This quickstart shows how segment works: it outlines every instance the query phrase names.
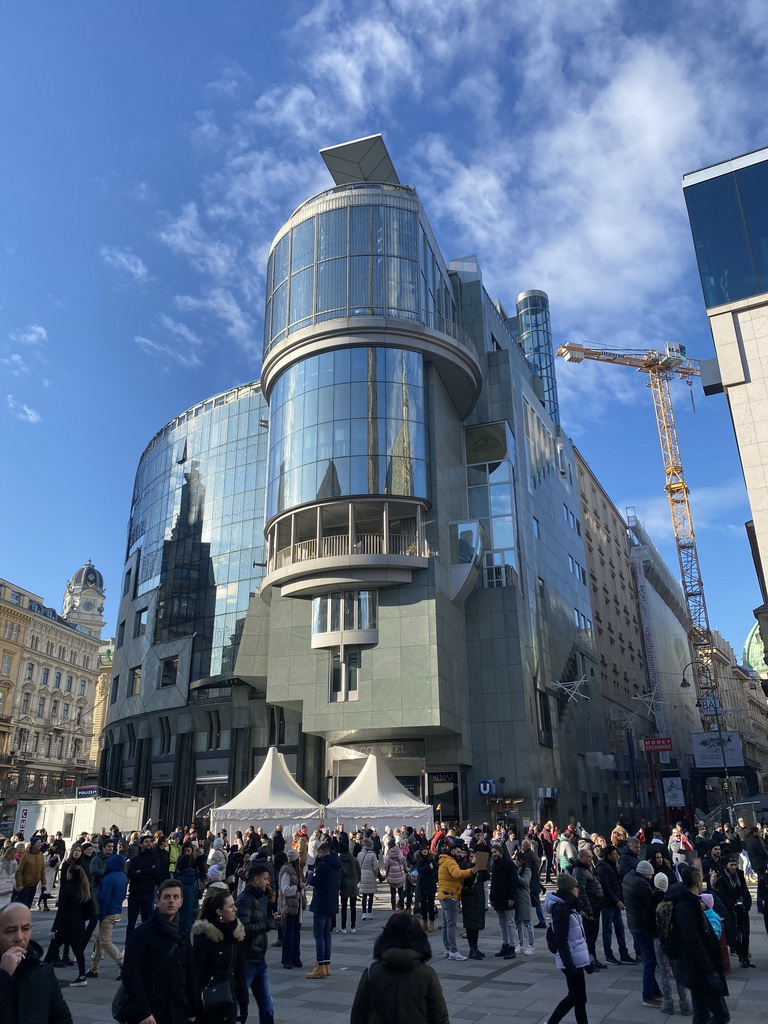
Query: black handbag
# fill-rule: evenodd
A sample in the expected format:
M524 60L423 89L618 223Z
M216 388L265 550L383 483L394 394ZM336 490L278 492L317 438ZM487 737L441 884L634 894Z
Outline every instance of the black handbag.
M121 982L113 998L111 1009L113 1019L120 1024L127 1024L130 1014L130 1002L127 990L124 984Z
M204 988L201 995L205 1013L216 1011L220 1013L230 1010L235 1006L235 1002L230 981L227 980L218 982L212 982Z

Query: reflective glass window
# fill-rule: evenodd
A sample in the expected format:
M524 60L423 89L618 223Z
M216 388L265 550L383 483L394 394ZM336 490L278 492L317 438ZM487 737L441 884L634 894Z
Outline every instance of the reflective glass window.
M315 219L314 217L296 226L293 230L291 264L292 273L309 266L315 262L315 253L314 249L315 239Z
M512 548L515 544L515 537L514 520L510 515L505 517L495 517L492 521L492 528L493 544L494 548Z
M489 515L489 505L487 488L469 488L469 516L476 518L485 517Z
M288 277L289 265L289 249L290 237L287 233L278 243L274 251L274 284L278 285Z
M490 486L490 506L492 515L510 515L512 510L510 489L508 483Z
M317 219L318 249L317 259L320 261L345 255L347 250L347 209L341 209L326 212L319 215Z
M372 311L371 278L371 256L351 256L350 261L350 293L349 297L350 315L355 316L373 315Z
M350 208L350 254L369 254L371 250L371 206L356 206Z
M285 282L279 286L273 297L272 310L272 331L274 337L286 330L288 283Z
M325 312L341 310L346 307L346 292L347 262L345 258L329 260L317 266L317 308L318 314Z
M311 318L313 310L314 272L314 267L310 267L292 276L290 284L291 288L290 295L290 323L294 324L299 321Z
M312 628L313 634L319 634L328 632L328 598L324 595L322 596L313 598L313 624Z
M763 162L739 169L736 173L736 180L754 266L760 293L768 292L768 199L768 160Z
M757 294L760 290L755 274L734 175L730 173L688 187L684 191L706 306L711 307Z

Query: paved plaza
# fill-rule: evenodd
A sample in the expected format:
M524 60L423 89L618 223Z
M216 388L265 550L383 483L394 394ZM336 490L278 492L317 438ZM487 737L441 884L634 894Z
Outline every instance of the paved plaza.
M434 955L431 962L440 977L452 1024L507 1024L511 1020L534 1024L544 1020L566 992L564 981L545 945L543 930L536 930L536 955L506 962L492 956L501 947L494 913L489 913L479 942L486 960L457 962L443 959L440 930L430 936ZM360 975L370 962L374 940L389 914L389 901L381 890L374 906L374 920L358 922L356 935L333 935L332 976L328 979L308 981L302 971L281 968L279 949L269 946L268 959L277 1024L294 1024L301 1021L317 1023L319 1011L335 1022L347 1021ZM659 1010L643 1007L640 997L640 966L620 965L587 977L589 1024L660 1024L663 1016ZM729 1003L733 1024L754 1024L763 1017L768 996L768 941L762 920L752 908L752 951L757 970L742 970L733 956ZM115 965L107 958L100 966L100 976L85 987L63 990L76 1024L112 1024L110 1005L117 986ZM33 937L46 949L53 913L33 911ZM311 914L302 929L302 957L307 970L314 966L314 946L311 935ZM123 948L126 912L115 931L115 944ZM62 983L76 978L76 968L56 970ZM252 999L248 1024L258 1024L258 1012ZM459 949L466 954L466 941L459 940ZM566 1023L575 1020L571 1012L565 1019Z

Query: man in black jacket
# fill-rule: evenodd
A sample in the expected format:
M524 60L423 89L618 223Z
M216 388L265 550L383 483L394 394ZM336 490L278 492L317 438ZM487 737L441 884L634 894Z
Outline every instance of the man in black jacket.
M43 948L31 940L32 927L30 910L23 904L17 901L0 910L0 1018L4 1024L72 1024L72 1017L52 967L42 961Z
M144 836L139 851L129 861L127 871L129 879L126 941L131 937L140 912L143 924L152 916L154 891L160 880L160 863L151 836Z
M144 1024L152 1018L156 1024L185 1024L196 1017L200 1009L200 996L196 980L189 932L180 925L178 913L183 901L182 883L175 879L167 879L159 885L152 917L134 931L126 945L122 976L130 1007L129 1018L130 1024Z
M621 881L631 871L635 870L640 859L640 841L635 837L631 837L626 843L624 847L621 851L618 866L618 874Z
M601 913L601 920L605 962L615 964L623 963L636 964L635 959L629 953L626 942L622 911L624 907L622 886L617 867L620 851L614 846L609 845L605 849L602 859L597 862L596 874L603 891L604 904ZM620 959L616 958L612 951L611 945L612 929L615 929Z
M638 863L637 869L629 872L622 881L622 886L627 915L627 923L642 961L643 968L642 991L642 1000L644 1005L659 1008L661 1004L661 991L655 979L655 972L657 964L653 940L656 934L655 903L652 881L654 871L650 862L643 860Z
M509 960L515 958L516 931L515 926L515 906L518 895L518 874L516 866L510 858L504 843L494 842L491 847L491 871L490 904L497 913L503 946L495 956Z
M265 957L268 945L268 934L271 924L268 914L268 903L266 894L269 884L269 872L264 861L254 863L250 870L247 884L237 901L237 915L245 931L246 977L247 983L257 1003L259 1014L259 1024L274 1024L274 1007Z
M588 949L597 970L606 969L607 965L597 959L596 946L600 924L600 913L604 904L602 887L596 876L592 867L592 855L589 848L585 847L579 850L577 862L572 873L578 884L579 907L582 918Z

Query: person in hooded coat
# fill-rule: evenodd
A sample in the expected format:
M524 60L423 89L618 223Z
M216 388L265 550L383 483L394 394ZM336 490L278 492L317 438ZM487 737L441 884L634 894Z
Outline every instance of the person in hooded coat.
M245 929L237 918L234 900L231 895L222 891L213 894L204 901L199 919L194 922L192 929L193 955L196 979L204 1001L206 987L229 982L233 999L230 1006L211 1007L197 1016L195 1024L234 1024L239 1006L239 1019L244 1020L247 1016L249 996L246 978L244 941Z
M557 891L548 893L545 899L545 907L551 916L552 931L557 945L555 960L556 966L562 970L566 980L568 992L549 1017L548 1024L557 1024L573 1008L577 1024L588 1024L586 1005L587 1001L585 970L591 974L593 970L582 918L579 908L578 883L575 876L561 872L557 877Z
M192 856L193 848L190 844L183 844L182 853L176 862L175 876L182 885L183 901L179 911L179 918L180 926L189 932L194 922L200 899L200 891L197 871L194 865Z
M375 852L373 842L369 837L362 840L362 848L357 857L361 872L360 877L359 891L361 895L361 920L372 919L373 896L377 892L378 874L378 858Z
M428 938L412 915L399 912L390 917L374 945L374 961L361 976L350 1015L350 1024L378 1024L382 1020L401 1021L410 1024L449 1024L449 1015L438 976L428 963L432 953Z
M305 976L311 979L324 978L331 975L330 967L332 951L331 928L333 917L339 913L339 895L342 878L342 867L338 854L332 851L329 843L321 843L317 850L314 871L307 879L307 885L311 885L314 890L312 901L309 908L313 915L313 935L316 947L317 963L315 969Z

